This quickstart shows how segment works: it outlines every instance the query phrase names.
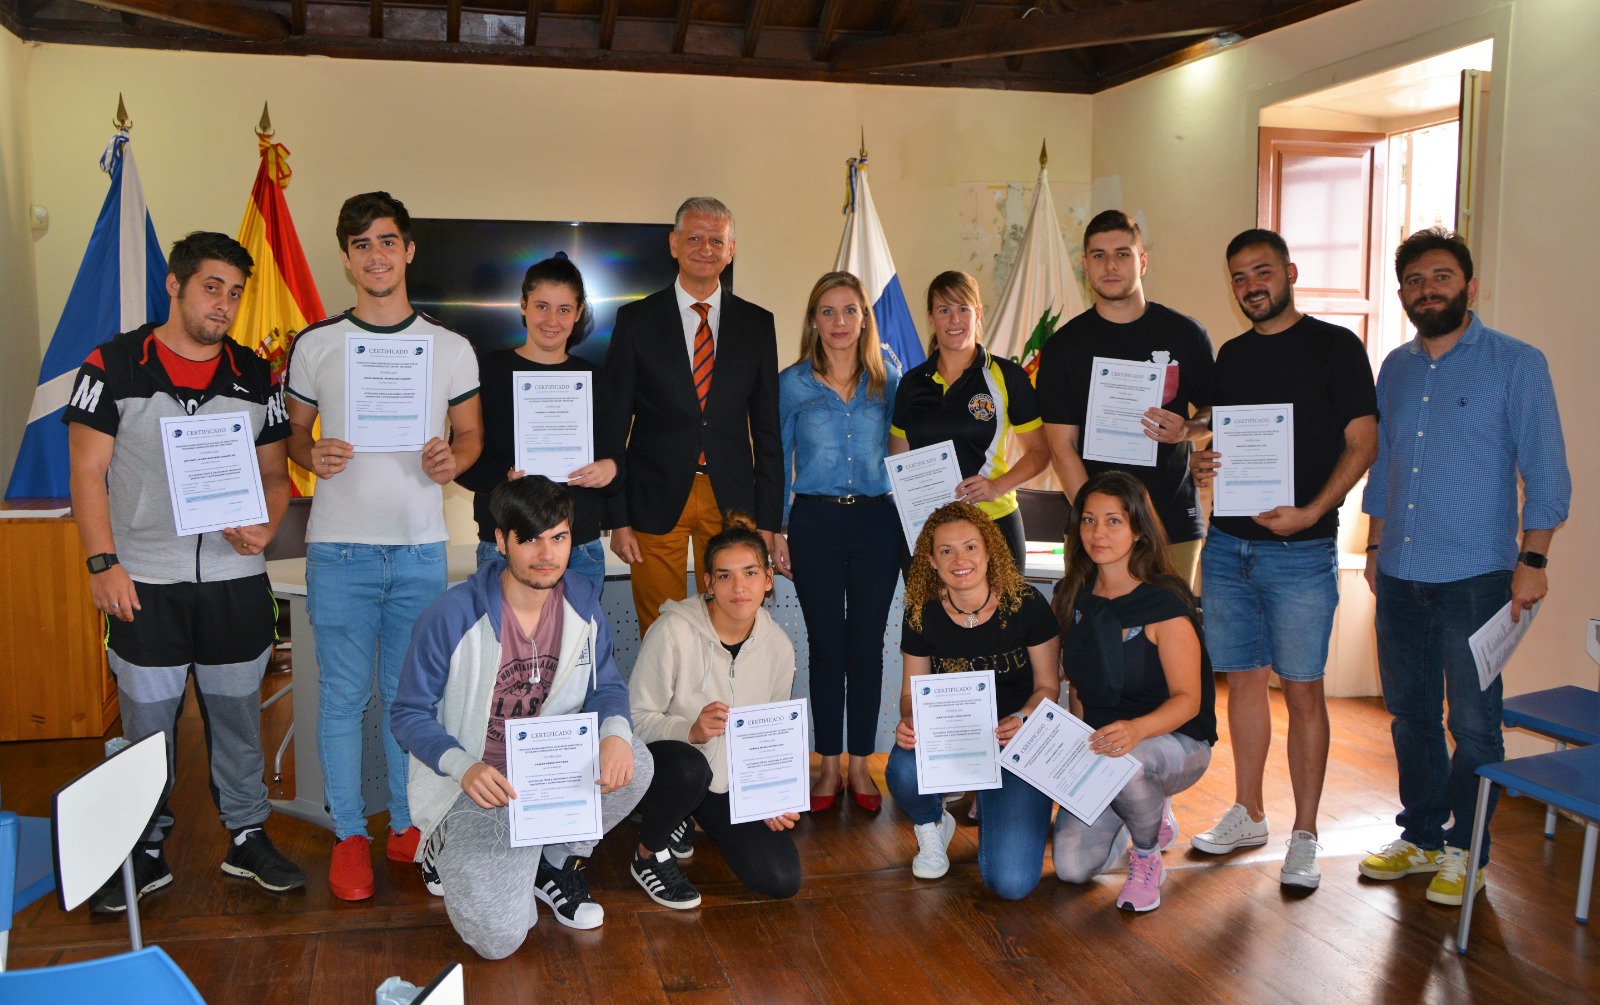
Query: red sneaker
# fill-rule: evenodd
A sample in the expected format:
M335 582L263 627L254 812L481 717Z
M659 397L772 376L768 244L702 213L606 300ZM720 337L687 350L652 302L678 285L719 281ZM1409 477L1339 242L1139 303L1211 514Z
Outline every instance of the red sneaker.
M420 830L414 825L399 833L389 830L386 845L386 855L388 859L409 864L415 862L421 838Z
M374 891L374 879L370 855L370 839L362 835L354 835L336 843L332 855L329 873L329 887L334 896L342 900L355 901L372 898Z

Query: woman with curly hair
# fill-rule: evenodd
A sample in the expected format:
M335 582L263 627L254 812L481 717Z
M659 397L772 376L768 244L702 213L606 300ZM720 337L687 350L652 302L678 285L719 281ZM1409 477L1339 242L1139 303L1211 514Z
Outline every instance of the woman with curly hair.
M1128 877L1115 902L1120 909L1142 913L1160 907L1164 867L1160 853L1177 838L1177 824L1171 813L1171 796L1194 785L1207 769L1216 735L1214 683L1194 599L1173 566L1163 528L1143 484L1127 472L1111 471L1094 476L1081 487L1074 506L1080 522L1076 533L1067 535L1066 573L1053 604L1064 638L1063 662L1071 689L1071 710L1096 730L1090 737L1091 750L1108 757L1135 756L1141 766L1094 824L1086 824L1065 811L1057 815L1053 862L1059 879L1080 884L1113 867L1132 840Z
M995 676L996 736L1002 747L1015 735L1041 699L1059 697L1059 628L1046 599L1022 577L1000 530L977 506L957 501L938 508L921 529L907 582L902 640L903 666L899 724L885 774L891 796L913 822L918 848L911 870L920 879L943 877L949 866L947 850L956 825L938 794L920 795L918 789L910 677L932 673L992 670ZM984 886L1005 899L1020 899L1032 891L1039 881L1053 800L1013 773L1002 772L1002 788L979 791L979 867Z

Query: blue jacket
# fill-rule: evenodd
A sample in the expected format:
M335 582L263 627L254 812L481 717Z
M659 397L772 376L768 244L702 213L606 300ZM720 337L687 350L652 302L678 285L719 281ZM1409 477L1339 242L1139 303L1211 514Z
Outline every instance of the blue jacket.
M468 581L450 589L417 619L391 711L391 726L398 743L412 755L407 793L413 820L427 839L461 791L460 779L482 757L495 681L501 660L502 559L497 558L480 568ZM601 738L616 736L632 741L628 688L615 665L610 629L600 608L597 588L579 576L564 576L565 591L561 651L551 688L540 715L562 715L585 711L598 713Z

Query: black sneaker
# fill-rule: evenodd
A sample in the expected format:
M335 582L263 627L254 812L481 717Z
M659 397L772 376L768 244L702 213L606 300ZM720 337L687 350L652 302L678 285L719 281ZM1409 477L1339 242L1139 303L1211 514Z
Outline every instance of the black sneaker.
M226 874L252 880L264 889L279 892L305 887L305 873L277 850L263 829L258 827L245 830L243 843L231 844L220 869Z
M673 830L668 839L668 848L675 859L686 860L694 856L693 836L694 832L693 825L690 820L686 819Z
M146 894L171 884L173 879L170 869L158 845L154 855L147 854L145 848L137 848L132 852L134 877L135 899L140 900ZM91 899L91 909L93 913L114 914L125 913L127 909L122 871L120 866Z
M699 907L702 897L683 875L676 861L668 851L664 849L654 855L634 858L631 868L632 875L649 896L657 903L670 908L684 910Z
M592 929L600 926L604 919L603 909L590 895L588 885L582 871L586 859L579 856L570 856L559 870L541 856L534 892L536 897L550 907L561 925L577 929Z
M444 895L444 889L437 865L439 856L442 850L442 831L436 828L424 846L420 862L421 876L429 893L440 898Z

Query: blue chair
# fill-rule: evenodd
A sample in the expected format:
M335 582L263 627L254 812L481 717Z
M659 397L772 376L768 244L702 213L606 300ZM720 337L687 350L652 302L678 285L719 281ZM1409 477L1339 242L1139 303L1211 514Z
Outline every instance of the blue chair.
M13 916L55 888L55 877L52 860L52 845L49 819L20 816L10 811L0 811L0 971L5 971L9 936Z
M138 951L80 962L0 974L0 999L9 1002L114 1002L120 1005L206 1005L187 977L160 947L150 946Z
M1586 923L1592 887L1594 860L1600 821L1600 746L1586 746L1480 766L1477 772L1480 778L1462 912L1458 932L1457 948L1460 955L1467 952L1469 929L1477 886L1477 863L1482 850L1489 797L1493 786L1497 784L1514 793L1523 793L1583 817L1587 822L1576 919L1580 923Z

